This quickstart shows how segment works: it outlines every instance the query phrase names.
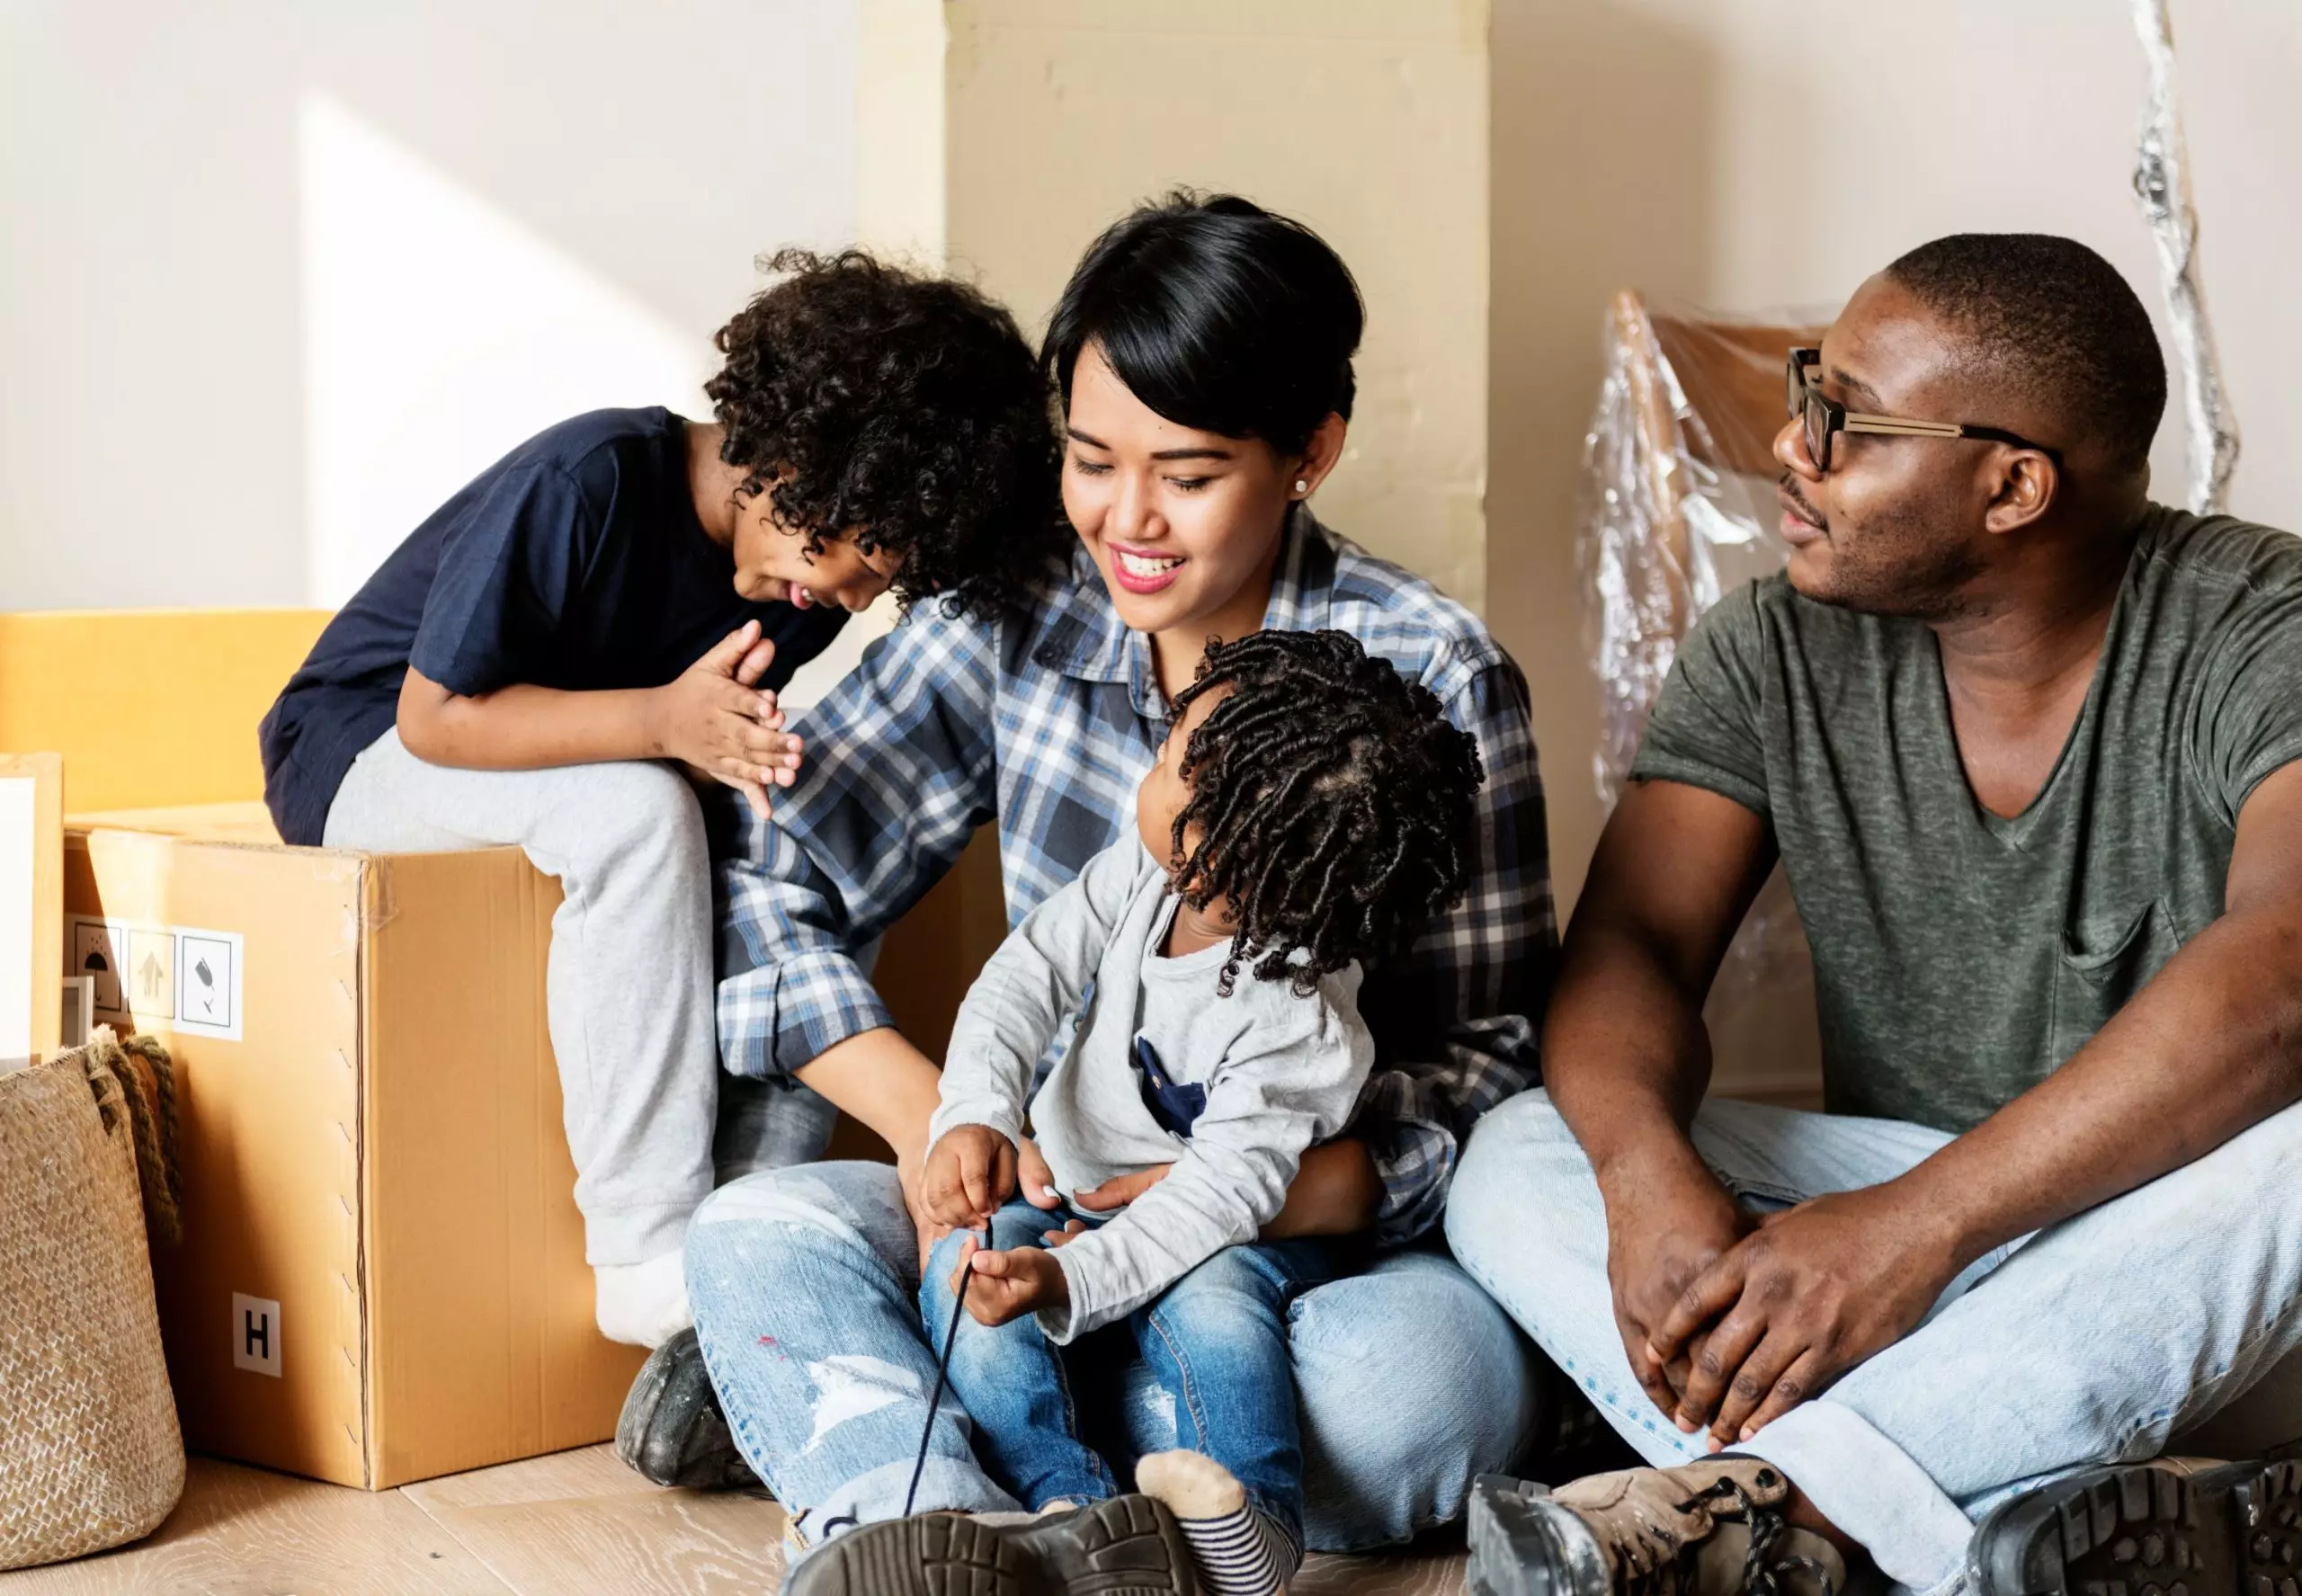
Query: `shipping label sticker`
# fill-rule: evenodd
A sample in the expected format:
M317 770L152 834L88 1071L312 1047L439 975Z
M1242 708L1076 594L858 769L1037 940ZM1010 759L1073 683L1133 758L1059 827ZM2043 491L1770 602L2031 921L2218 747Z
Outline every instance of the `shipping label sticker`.
M175 932L174 985L176 996L174 1024L179 1032L238 1041L242 1039L242 939L238 933L179 929Z
M183 927L160 927L77 915L68 917L65 976L87 978L93 985L94 1019L120 1027L173 1031L237 1042L243 1039L244 944L242 933Z

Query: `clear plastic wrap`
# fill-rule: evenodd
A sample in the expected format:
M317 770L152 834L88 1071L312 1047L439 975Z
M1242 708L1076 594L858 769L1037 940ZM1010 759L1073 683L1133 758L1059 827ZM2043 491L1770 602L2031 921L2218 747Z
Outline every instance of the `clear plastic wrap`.
M2147 91L2134 178L2135 189L2159 255L2169 324L2182 383L2183 411L2189 460L2189 508L2201 515L2222 513L2240 448L2239 431L2223 386L2213 330L2208 315L2198 259L2199 227L2176 94L2176 60L2167 0L2133 0L2134 17L2147 67Z
M1585 641L1604 695L1603 733L1593 770L1602 800L1611 802L1626 773L1679 643L1699 616L1740 583L1780 568L1789 552L1777 530L1771 442L1783 420L1783 370L1789 347L1819 341L1819 327L1730 321L1712 317L1651 311L1637 294L1624 290L1609 307L1603 382L1584 445L1579 513L1578 564L1583 583Z
M1679 644L1703 611L1744 581L1781 568L1789 554L1778 531L1771 441L1784 421L1783 371L1790 346L1820 342L1821 325L1807 318L1743 321L1690 312L1654 310L1629 290L1615 295L1607 317L1604 376L1584 450L1577 543L1587 651L1602 684L1603 727L1593 769L1602 800L1611 805L1619 790ZM1811 978L1806 941L1780 870L1762 891L1723 965L1709 1006L1721 1088L1755 1095L1793 1097L1813 1090Z

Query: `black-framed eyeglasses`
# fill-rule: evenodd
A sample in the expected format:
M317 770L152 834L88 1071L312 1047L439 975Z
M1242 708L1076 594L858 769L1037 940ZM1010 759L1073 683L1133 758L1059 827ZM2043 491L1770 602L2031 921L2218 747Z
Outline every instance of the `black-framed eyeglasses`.
M1821 351L1814 346L1790 349L1786 368L1786 404L1789 415L1801 418L1806 449L1818 471L1830 469L1833 435L1840 432L1901 436L1978 439L2003 442L2043 453L2060 468L2063 460L2059 450L2031 441L2006 430L1982 425L1938 422L1848 411L1843 405L1825 396L1808 377L1809 370L1821 364Z

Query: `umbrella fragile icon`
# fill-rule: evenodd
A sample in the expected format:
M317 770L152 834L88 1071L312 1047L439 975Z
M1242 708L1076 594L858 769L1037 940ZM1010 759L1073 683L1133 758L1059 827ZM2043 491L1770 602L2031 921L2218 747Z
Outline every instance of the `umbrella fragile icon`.
M70 967L76 975L91 978L94 984L94 1009L107 1013L120 1013L127 1007L122 999L122 960L120 955L122 932L114 925L82 919L74 926L74 950Z

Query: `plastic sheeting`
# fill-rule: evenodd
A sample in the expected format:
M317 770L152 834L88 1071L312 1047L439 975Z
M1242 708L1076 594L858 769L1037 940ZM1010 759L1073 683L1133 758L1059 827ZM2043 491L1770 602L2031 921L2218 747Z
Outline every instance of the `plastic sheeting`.
M1610 805L1619 791L1679 644L1702 612L1744 582L1781 568L1789 555L1778 530L1772 441L1784 421L1784 364L1790 346L1820 343L1822 325L1805 317L1752 322L1649 308L1637 293L1617 294L1607 315L1604 377L1584 449L1578 544L1586 649L1602 685L1602 732L1593 771L1602 799ZM1778 870L1755 902L1713 987L1710 1011L1723 1085L1771 1095L1811 1085L1810 1046L1783 1051L1762 1034L1746 1039L1745 1057L1730 1062L1723 1033L1751 1014L1777 1013L1812 992L1807 947L1788 888Z
M2147 90L2133 184L2156 247L2182 391L2189 469L2189 508L2206 515L2221 512L2241 447L2237 425L2223 387L2212 325L2208 316L2198 260L2198 219L2190 192L2188 158L2176 98L2176 59L2166 0L2134 0L2134 17L2147 67Z
M1605 697L1604 731L1593 770L1602 800L1615 798L1680 641L1700 614L1743 581L1782 568L1789 552L1777 530L1771 441L1784 421L1783 383L1786 352L1796 343L1820 343L1820 327L1650 311L1637 294L1619 293L1609 308L1603 379L1584 450L1578 555L1584 602L1584 639Z

